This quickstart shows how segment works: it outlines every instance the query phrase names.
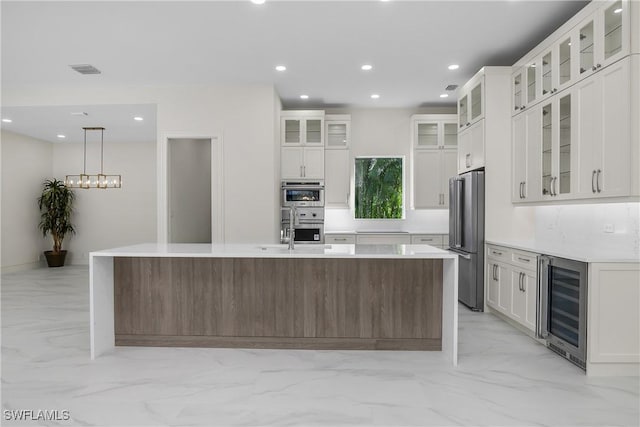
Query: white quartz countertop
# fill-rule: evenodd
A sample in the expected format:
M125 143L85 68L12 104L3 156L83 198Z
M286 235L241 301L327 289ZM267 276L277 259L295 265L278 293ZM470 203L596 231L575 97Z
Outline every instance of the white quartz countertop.
M638 252L609 249L592 245L577 246L568 244L564 245L554 245L547 242L515 240L499 240L487 239L484 243L501 246L532 252L539 254L554 256L590 263L640 263L640 255Z
M289 250L287 245L269 244L166 244L149 243L91 252L91 257L164 257L231 258L411 258L434 259L450 259L457 258L456 254L427 245L364 245L342 244L320 245L296 245L295 250Z

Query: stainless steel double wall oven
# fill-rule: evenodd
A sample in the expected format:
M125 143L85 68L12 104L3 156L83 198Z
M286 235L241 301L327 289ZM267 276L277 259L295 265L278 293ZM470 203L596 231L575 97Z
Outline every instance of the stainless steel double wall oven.
M324 193L324 181L283 181L281 187L281 243L289 242L290 226L290 222L293 221L294 239L295 243L311 244L316 243L324 243L324 206L325 202Z

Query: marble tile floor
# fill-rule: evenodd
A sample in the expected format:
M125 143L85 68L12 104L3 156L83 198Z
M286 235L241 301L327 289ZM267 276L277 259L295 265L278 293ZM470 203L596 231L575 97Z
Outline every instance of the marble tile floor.
M474 313L460 307L460 366L454 369L436 352L311 351L117 347L115 352L91 362L89 355L89 312L88 267L65 267L61 269L40 269L2 275L1 291L2 347L2 425L135 426L178 425L182 426L291 425L311 426L376 425L411 426L639 426L640 391L638 378L588 378L581 371L489 313ZM3 410L69 410L70 421L8 421Z

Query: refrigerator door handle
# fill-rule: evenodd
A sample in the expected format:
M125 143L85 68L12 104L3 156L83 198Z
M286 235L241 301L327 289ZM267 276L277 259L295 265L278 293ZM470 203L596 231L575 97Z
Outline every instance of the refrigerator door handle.
M457 179L455 183L455 199L456 203L455 220L455 238L454 247L458 248L462 247L462 218L461 218L463 210L462 208L463 200L463 179Z

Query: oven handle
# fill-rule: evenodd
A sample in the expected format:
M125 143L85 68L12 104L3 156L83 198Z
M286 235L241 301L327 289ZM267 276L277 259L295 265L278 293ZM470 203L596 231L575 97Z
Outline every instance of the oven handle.
M543 339L548 336L548 317L549 309L548 305L549 279L549 268L551 264L551 259L549 256L541 255L538 259L538 283L537 296L536 331L536 336Z

